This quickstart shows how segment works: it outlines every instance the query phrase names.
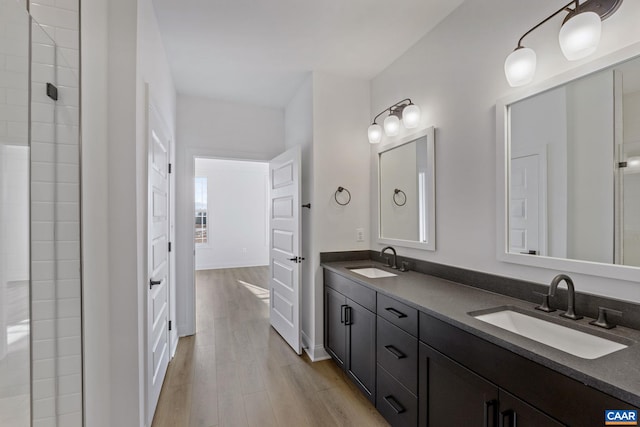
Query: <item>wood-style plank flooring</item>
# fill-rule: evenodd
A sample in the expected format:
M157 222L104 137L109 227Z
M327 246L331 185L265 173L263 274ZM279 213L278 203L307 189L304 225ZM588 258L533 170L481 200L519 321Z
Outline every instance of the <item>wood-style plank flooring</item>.
M196 335L180 339L175 357L169 365L152 427L278 426L389 426L382 417L330 360L313 363L306 356L298 357L269 324L268 267L243 268L197 271L196 276L196 289L197 331Z

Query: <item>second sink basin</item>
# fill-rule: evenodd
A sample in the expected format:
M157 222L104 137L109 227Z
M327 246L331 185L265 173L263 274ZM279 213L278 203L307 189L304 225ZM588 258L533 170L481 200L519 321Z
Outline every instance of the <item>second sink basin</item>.
M595 359L626 348L626 345L554 323L515 311L509 308L504 309L484 314L469 313L477 319L565 352L586 359Z
M372 267L366 267L364 268L353 268L349 270L357 274L359 274L368 278L378 278L393 277L398 275L378 268Z

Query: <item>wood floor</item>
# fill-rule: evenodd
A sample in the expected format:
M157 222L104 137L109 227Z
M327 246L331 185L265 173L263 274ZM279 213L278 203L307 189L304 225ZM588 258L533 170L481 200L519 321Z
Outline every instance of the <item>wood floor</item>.
M198 271L196 277L197 334L180 339L176 355L169 365L152 427L275 426L389 426L380 415L330 360L313 363L305 356L298 357L269 325L268 267L262 267Z

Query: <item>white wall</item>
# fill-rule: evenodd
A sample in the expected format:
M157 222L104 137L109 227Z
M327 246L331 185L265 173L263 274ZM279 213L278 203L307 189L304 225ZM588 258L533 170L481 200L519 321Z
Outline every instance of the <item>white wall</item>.
M297 90L285 109L285 144L287 149L297 146L301 146L301 204L311 203L313 199L313 184L314 180L313 169L313 78L311 72ZM315 295L314 288L315 274L311 266L315 257L313 246L312 221L315 217L314 204L312 203L311 209L301 208L301 228L302 232L301 241L301 256L306 259L301 265L301 284L302 300L300 312L302 313L301 320L302 344L309 352L314 353L314 345L309 337L313 332L314 316L310 315L314 310L314 301Z
M195 162L195 177L207 177L207 243L196 244L196 270L258 266L269 264L268 227L269 214L268 205L268 197L269 167L268 163L198 158Z
M108 1L91 1L83 3L81 15L82 25L82 48L81 63L82 71L82 162L83 238L82 252L84 285L83 289L84 363L84 404L86 426L111 427L111 375L110 314L109 245L108 214L109 210L108 185L108 155L109 137L108 102L95 102L96 99L108 99L109 90L108 81Z
M177 100L176 149L176 221L177 321L178 333L182 336L195 333L194 278L195 261L193 231L193 194L194 160L195 156L225 159L252 160L268 161L284 151L284 111L280 109L238 104L203 98L179 95Z
M321 347L323 340L323 272L319 265L319 252L369 249L370 243L369 236L365 231L370 229L369 212L370 204L369 173L369 147L366 132L370 120L368 107L370 102L368 81L313 72L313 192L312 209L314 217L313 222L313 251L312 260L304 267L313 269L315 279L313 286L313 305L309 315L313 313L313 324L308 334L311 346ZM339 186L347 188L352 196L351 202L345 206L338 205L333 197ZM366 236L362 242L356 241L356 228L363 228Z
M146 163L147 159L145 83L149 84L151 94L171 133L175 131L175 91L159 33L151 1L104 0L83 5L83 57L83 65L88 69L83 74L83 196L84 234L83 258L85 278L85 365L88 373L85 384L86 424L100 426L123 425L144 425L144 363L146 283Z
M548 284L557 271L498 262L496 258L496 152L495 101L515 91L506 82L503 69L504 59L514 48L519 37L535 23L557 9L556 2L549 0L533 2L512 2L489 0L465 2L434 29L372 81L371 110L374 114L408 95L423 111L423 125L436 125L436 193L437 251L433 253L399 248L401 254L430 261ZM640 3L624 2L616 14L604 22L600 47L594 56L578 63L566 61L557 45L557 30L561 18L556 18L525 39L526 45L537 51L538 67L535 82L539 82L566 70L640 40L636 27ZM580 274L572 274L578 290L636 301L640 301L637 283L599 278ZM375 191L375 182L372 175L371 188ZM373 244L372 249L380 249L381 245Z

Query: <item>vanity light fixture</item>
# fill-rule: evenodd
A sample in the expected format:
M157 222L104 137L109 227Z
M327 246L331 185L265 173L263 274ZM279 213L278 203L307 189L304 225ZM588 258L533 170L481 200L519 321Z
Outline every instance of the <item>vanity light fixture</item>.
M414 104L408 97L385 109L375 117L373 122L368 129L368 139L371 144L376 144L380 142L382 138L383 128L376 122L379 117L385 113L389 114L383 121L385 135L390 136L395 136L399 134L400 130L400 118L402 118L402 123L406 129L411 129L417 127L420 122L420 110L418 106Z
M532 32L562 12L568 12L564 20L559 33L559 43L564 56L569 60L578 60L589 56L596 50L600 40L602 21L615 13L621 4L623 0L585 0L581 3L577 0L573 0L526 32L519 40L516 48L506 59L504 68L507 80L512 88L528 84L533 80L536 68L536 55L533 49L522 46L522 40Z

